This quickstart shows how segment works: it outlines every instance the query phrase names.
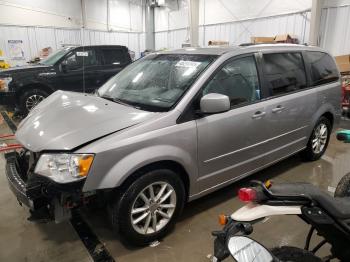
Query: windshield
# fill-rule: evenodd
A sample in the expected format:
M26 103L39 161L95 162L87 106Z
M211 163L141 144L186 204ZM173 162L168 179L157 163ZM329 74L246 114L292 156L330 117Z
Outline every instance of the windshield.
M156 55L150 55L140 60L136 61L111 79L98 90L98 94L102 97L122 103L137 107L143 110L154 111L168 111L180 98L210 63L214 60L216 56L206 55L161 54Z
M46 58L39 62L41 63L38 64L49 65L53 65L61 58L71 50L72 50L72 47L65 47L67 48L59 49L57 50L50 55Z

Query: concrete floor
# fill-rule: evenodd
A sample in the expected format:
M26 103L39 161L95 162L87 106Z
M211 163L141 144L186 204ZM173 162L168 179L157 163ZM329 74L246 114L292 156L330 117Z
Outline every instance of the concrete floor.
M153 262L157 261L209 261L207 255L212 254L213 242L210 232L221 228L217 223L217 216L222 213L229 214L243 205L235 196L238 189L252 179L272 179L277 182L292 181L306 181L318 186L325 191L332 191L342 176L350 170L350 146L337 141L333 135L325 155L319 161L306 163L301 161L298 156L292 157L248 178L186 205L184 212L172 233L162 240L157 247L132 248L123 246L113 232L104 211L98 211L84 210L83 216L115 260L120 262L133 261ZM20 206L8 188L4 172L4 159L0 156L0 261L93 261L70 223L54 224L35 224L27 221L28 214L26 209ZM269 248L278 245L292 245L302 247L309 227L296 216L272 217L264 223L256 224L252 237L260 241ZM0 134L11 132L5 123L0 123ZM343 120L341 127L350 129L350 121ZM327 254L327 246L320 251L321 254Z

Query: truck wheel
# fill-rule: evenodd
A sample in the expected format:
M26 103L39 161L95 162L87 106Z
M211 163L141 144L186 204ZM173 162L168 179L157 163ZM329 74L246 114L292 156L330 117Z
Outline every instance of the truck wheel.
M350 173L349 173L342 177L342 178L339 182L336 188L335 192L334 197L350 197Z
M306 250L295 247L287 246L281 246L283 247L272 248L271 253L281 261L296 262L322 262L322 260L311 252Z
M331 132L331 124L329 120L325 117L322 116L318 121L315 126L313 130L307 145L306 149L302 152L302 156L305 160L309 161L313 161L317 160L322 157L328 145Z
M172 229L176 220L183 208L185 200L185 191L183 183L179 176L173 171L166 169L160 169L146 172L126 189L115 201L115 203L112 207L112 226L119 231L123 240L135 245L145 245L149 243L162 238Z
M45 91L41 89L30 89L22 94L20 98L20 108L23 113L27 114L38 104L46 98L49 94Z

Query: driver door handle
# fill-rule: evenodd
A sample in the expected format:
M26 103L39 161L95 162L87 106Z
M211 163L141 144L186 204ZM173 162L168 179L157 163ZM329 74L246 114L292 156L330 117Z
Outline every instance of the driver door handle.
M257 119L262 117L266 115L266 112L260 111L259 111L255 112L255 113L252 117L253 119Z
M278 106L273 109L272 108L272 113L278 113L284 110L286 108L280 105L278 105Z

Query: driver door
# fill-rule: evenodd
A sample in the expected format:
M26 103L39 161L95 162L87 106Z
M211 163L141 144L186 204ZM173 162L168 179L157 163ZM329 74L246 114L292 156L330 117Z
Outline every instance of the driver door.
M99 55L94 48L85 48L84 50L80 49L76 50L69 54L67 56L63 63L61 77L62 81L62 86L60 89L71 91L84 92L92 92L96 89L101 86L102 82L101 76L98 72L98 70L101 66L101 60Z
M260 86L255 58L253 54L230 59L218 70L202 90L202 96L211 93L218 93L229 96L231 103L231 110L222 113L205 116L196 120L198 136L198 154L199 182L201 190L209 189L227 181L233 180L250 172L268 163L268 157L266 153L266 142L269 138L269 134L265 119L266 114L265 109L265 102L260 100Z

